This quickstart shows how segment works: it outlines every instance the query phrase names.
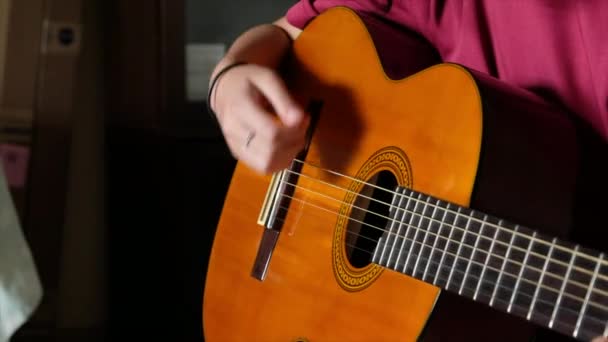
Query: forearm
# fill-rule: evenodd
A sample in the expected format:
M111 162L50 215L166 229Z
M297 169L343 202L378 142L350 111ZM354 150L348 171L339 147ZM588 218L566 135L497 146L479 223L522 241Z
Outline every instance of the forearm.
M272 24L268 24L256 26L240 35L228 50L226 54L214 69L211 79L213 79L217 73L229 65L236 62L243 62L261 65L276 69L291 45L291 39L295 39L299 33L299 30L287 24L283 18Z

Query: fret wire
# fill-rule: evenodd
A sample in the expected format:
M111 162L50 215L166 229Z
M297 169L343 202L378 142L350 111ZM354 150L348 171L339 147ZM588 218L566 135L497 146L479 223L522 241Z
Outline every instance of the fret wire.
M393 254L399 238L402 237L403 241L401 242L401 246L398 250L398 255L400 255L403 249L403 245L407 240L407 234L410 228L410 225L406 225L405 221L407 214L407 209L413 197L406 196L408 198L406 203L404 207L403 213L399 220L399 224L398 229L395 236L388 259L388 265L390 268L390 264L393 259ZM407 226L405 235L400 234L402 229L405 225ZM396 266L398 261L398 257L394 262ZM410 217L410 218L414 215L411 215ZM405 195L405 193L402 194Z
M521 279L522 276L531 250L534 242L534 240L530 240L526 253L523 260L521 269L517 278L515 287L511 296L511 297L507 311L507 312L511 312L512 305L517 293ZM534 234L534 238L536 234L536 232L535 231Z
M442 218L439 225L434 243L433 244L429 258L431 261L434 254L436 246L438 241L441 236L441 232L443 228L443 224L447 215L448 211L444 209ZM431 263L429 261L426 266L424 271L422 280L424 281L426 278L427 272ZM439 204L440 200L436 199L438 205ZM435 208L436 210L438 206L436 204ZM446 244L447 246L447 241Z
M475 255L478 250L478 246L481 234L482 236L483 234L484 224L482 224L479 232L477 235L474 245L473 250L470 257L474 262L475 259ZM471 266L473 262L469 262L467 265L462 283L458 292L459 295L461 295L467 278L470 271ZM487 215L484 215L484 221L486 217L487 219Z
M576 256L576 253L572 253L572 254L567 270L566 274L563 280L553 312L548 326L551 328L553 328L554 321L558 312L558 309L561 303L562 298L564 294L565 289L568 283L568 279L570 275ZM577 244L575 247L575 251L577 251L579 247Z
M404 267L402 272L405 273L415 246L415 244L418 234L423 228L419 227L417 227L415 230L411 245L407 255ZM420 202L417 202L414 208L414 212L416 212L417 207ZM413 218L414 214L410 220L410 225L413 226ZM422 219L423 215L420 215L419 221L418 224L419 226ZM423 208L423 210L422 214L426 208L426 203ZM408 228L408 233L406 233L406 237L409 233L409 229ZM420 199L420 193L417 198ZM413 272L412 275L414 274Z
M351 176L345 175L331 170L325 169L321 167L311 163L302 161L303 160L294 159L294 161L319 169L325 172L333 174L361 183L368 185L387 192L395 194L395 191L390 190L355 178ZM334 187L338 189L343 190L347 192L353 192L353 191L338 186L313 177L305 174L286 169L285 171L299 175L308 178L326 185ZM581 252L578 252L580 256L592 261L597 261L598 258L592 255ZM569 252L573 252L573 250L567 247L557 246L561 251ZM524 233L519 233L520 237L530 239L530 236ZM540 239L536 241L549 246L549 243ZM508 230L504 227L492 225L494 227L503 230ZM371 199L384 204L387 204L376 199ZM604 263L608 265L608 261L601 261ZM583 269L578 271L587 272ZM452 209L451 213L455 213ZM298 186L294 184L290 185ZM562 266L566 266L564 263ZM608 280L608 277L604 278Z
M422 255L424 251L424 246L428 245L427 242L430 230L431 230L432 224L430 224L430 220L429 219L429 224L426 230L425 231L424 239L423 240L420 248L420 252L417 257L414 265L414 269L411 275L415 275L416 272L419 264L420 258ZM427 196L426 203L424 208L423 213L425 212L429 203L428 201L431 197ZM436 213L437 207L435 206L432 213L431 212L431 217L434 217L435 213ZM421 224L422 222L422 218L420 222Z
M600 324L604 324L604 320L593 315L589 314L586 319L590 320L591 323L595 324L599 323ZM369 254L371 254L370 250L361 249L356 246L351 245L347 243L347 246L360 250ZM539 317L549 319L549 317L542 313L538 313ZM475 278L479 281L483 281L488 282L481 278L474 275L470 276ZM422 259L428 261L428 262L437 264L437 262L433 262L432 260L422 257ZM565 327L572 325L565 322L561 322L562 326ZM572 308L564 308L564 310L571 312L575 312ZM540 299L539 300L540 303L549 304L546 300ZM531 298L530 294L522 293L522 296L529 297ZM464 288L468 290L473 290L473 288L469 287ZM499 299L497 300L506 303L508 302L504 300ZM455 272L463 273L463 271L457 271ZM515 303L515 306L519 306L519 305ZM285 207L280 207L285 210ZM416 243L421 243L420 241ZM574 326L571 327L574 328ZM602 334L605 335L605 333Z
M530 308L526 317L527 320L530 320L536 303L537 299L543 280L545 274L555 246L556 242L556 238L553 238L551 246L548 252L548 255L543 266L542 272L541 272L538 285L534 293L530 307Z
M604 320L593 315L590 314L585 318L591 321L591 323L598 324L604 324ZM369 250L361 249L355 246L350 245L346 244L349 246L360 250L370 254ZM479 277L473 275L471 277L475 278L479 281L488 282ZM549 319L547 315L539 312L540 318L544 318ZM541 298L539 301L540 303L549 304L549 302ZM561 322L562 326L565 327L572 325L565 322ZM437 262L433 262L432 260L421 257L425 260L431 263L439 264ZM573 309L567 307L563 309L570 312L575 312ZM527 297L531 298L532 296L523 292L521 295ZM506 300L498 299L497 300L505 303L509 303ZM473 290L473 288L469 287L464 288L468 290ZM601 310L607 311L608 308L604 308ZM455 271L461 273L465 273L462 271ZM515 306L520 306L516 303L514 303ZM285 207L281 207L282 209L286 209ZM604 332L602 336L606 334ZM421 243L420 241L416 243ZM574 326L571 327L574 329ZM504 288L504 286L500 286Z
M490 302L490 306L493 306L494 300L501 280L504 273L505 267L511 251L516 234L512 234L511 237L501 268L499 274L497 281L492 294ZM519 228L519 225L515 225L514 230L516 233ZM502 221L503 220L499 220L499 225Z
M458 246L457 252L453 263L452 262L452 267L450 271L450 274L448 279L448 283L446 287L447 288L449 289L449 285L453 275L454 271L456 265L463 245L466 238L466 234L469 228L470 222L471 222L470 215L467 219L467 221L462 237Z
M416 210L420 202L416 200L416 202L413 209L412 208L411 214L409 218L409 223L405 223L406 219L404 216L403 222L406 226L406 230L404 236L403 234L404 239L399 249L399 252L396 259L395 269L397 266L397 262L398 264L400 259L401 261L401 254L403 253L406 241L409 241L410 228L414 227L413 226L413 221ZM410 250L407 252L408 256L411 254L411 249L414 245L413 241L410 245ZM409 205L409 201L405 208L407 209ZM420 195L417 196L420 197Z
M378 259L378 255L380 248L379 249L380 244L384 243L383 240L383 236L380 236L377 242L377 246L378 247L374 248L374 251L372 255L372 261L377 261ZM365 251L367 251L366 248ZM381 263L381 260L380 261Z
M603 323L603 320L595 316L589 315L587 318L593 322L599 323ZM532 295L523 292L519 295L529 298L532 298ZM566 307L562 309L572 313L577 312L570 308ZM497 298L496 300L506 304L510 303L508 301L503 299ZM523 309L523 306L514 302L512 307L518 307ZM549 304L545 299L539 299L539 302L546 304ZM541 317L549 318L547 315L540 313L537 314ZM473 275L471 277L477 278L479 281L483 281L483 279L479 279L477 276ZM457 270L454 272L463 273L465 272L461 270ZM572 325L565 322L561 322L565 325ZM508 287L500 286L504 289L508 289ZM473 289L470 287L466 287L466 289ZM603 310L608 310L608 308L603 308ZM397 265L398 268L402 265ZM446 280L445 276L443 279ZM451 289L447 291L452 291ZM433 261L428 261L431 262Z
M405 196L400 195L398 196L393 196L393 200L391 204L392 208L395 208L395 216L396 218L399 213L401 209L401 204L405 197ZM387 248L390 243L391 239L390 233L393 232L396 220L392 220L391 223L389 233L387 236L386 244L384 245L382 253L380 259L380 261L384 260L385 253Z
M453 223L451 224L450 228L450 232L448 238L446 242L445 248L442 254L440 261L433 284L436 285L436 281L443 267L443 263L445 259L446 254L449 252L449 246L450 242L454 242L452 240L454 229L458 215L460 211L460 206L457 210L457 213L454 217ZM450 205L448 202L448 209Z
M391 244L391 248L389 254L387 258L387 266L390 267L391 261L392 263L394 250L399 238L403 237L402 243L406 242L406 237L401 235L400 233L404 224L405 217L408 213L407 209L412 198L405 194L405 190L398 188L397 192L402 196L407 199L403 207L401 200L398 205L401 212L396 213L394 220L397 225L396 231L394 233L393 241ZM395 260L395 265L397 262Z
M495 228L495 232L493 236L492 241L487 254L486 259L482 268L482 271L480 276L480 280L477 285L473 298L475 300L477 300L478 293L482 283L482 280L484 277L490 257L493 254L492 251L494 247L499 231L499 230ZM487 218L487 215L484 215L484 222Z
M530 236L523 233L515 232L499 225L491 224L489 225L506 232L517 235L526 239L531 240ZM592 273L585 269L575 265L574 270L589 275ZM331 199L338 202L342 202L342 200L316 192L312 192L316 194L323 197ZM394 221L395 219L370 211L374 215L386 219L390 222ZM573 254L574 250L557 245L556 248ZM561 266L567 267L567 263L563 262L560 260L554 260L555 263ZM313 191L295 184L287 183L290 185L306 191ZM561 280L561 277L548 271L547 275ZM543 256L532 250L531 254L536 257L540 258L544 258ZM541 241L543 245L548 245L551 243L545 242L539 238L534 238L536 242ZM575 281L571 282L580 287L585 287L585 285ZM377 202L378 200L360 194L361 197L368 198ZM608 277L603 275L599 275L600 278L608 281ZM514 248L520 251L526 251L518 246L514 246ZM597 290L600 294L607 295L608 292ZM530 269L540 272L541 270L531 266ZM463 229L459 227L451 226L452 229L456 228L458 230L462 231ZM578 256L586 255L586 254L578 251ZM403 196L411 199L412 197L404 193ZM436 219L429 218L433 221L442 223ZM498 243L505 245L507 244L499 240ZM352 207L363 210L365 209L354 206ZM406 188L402 188L398 188L403 191L407 190ZM446 209L450 212L454 213L454 210ZM348 192L351 190L346 190L338 187L338 188ZM486 240L491 238L482 236ZM394 232L390 231L389 234L395 234ZM455 206L458 208L463 208L459 206ZM376 227L377 229L386 230ZM412 211L404 210L408 212ZM467 247L471 247L468 244ZM502 222L503 220L498 221Z
M287 195L282 196L288 197L292 199L312 206L322 210L327 211L331 213L341 215L347 217L346 215L340 214L326 208L321 207L307 202L295 197ZM371 227L377 229L379 229L390 235L394 233L368 224L362 221L357 220L352 218L348 218L354 221ZM582 298L575 296L577 295L572 295L568 293L565 293L565 296L572 298L573 300L582 301ZM594 289L593 291L605 296L607 292L600 289ZM452 224L449 238L442 237L447 240L454 242L451 238L453 231L454 226ZM547 274L559 279L563 279L563 277L559 277L547 271ZM606 307L598 303L592 303L592 305L602 308ZM552 287L545 288L550 291L557 292L558 290ZM578 286L581 286L580 282L573 281L569 282ZM446 250L442 256L442 261L446 254L451 254ZM508 260L503 260L506 262L510 262L516 264L520 263ZM523 280L532 284L533 282L527 279ZM517 233L517 229L518 225L517 224L514 233ZM283 210L288 210L289 208L282 207ZM503 231L511 232L509 230L503 229ZM530 267L531 269L536 270L534 267ZM447 201L449 208L450 203ZM433 284L436 285L436 283L434 280ZM440 272L440 269L436 270ZM514 275L508 274L514 277ZM577 254L580 256L580 253ZM382 260L379 261L382 263ZM515 234L512 236L516 236ZM453 212L453 210L450 211Z
M587 291L582 307L579 314L573 335L576 339L578 336L579 329L586 311L587 306L592 292L593 292L593 288L598 275L601 264L601 262L597 262L594 272ZM600 261L604 258L604 253L600 253L599 259Z
M604 337L608 337L608 320L605 325L605 329L603 335Z

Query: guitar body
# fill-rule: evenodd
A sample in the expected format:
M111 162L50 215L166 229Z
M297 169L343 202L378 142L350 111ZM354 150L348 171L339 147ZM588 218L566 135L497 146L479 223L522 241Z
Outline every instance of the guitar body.
M332 9L313 21L295 42L286 71L287 82L304 106L315 101L320 109L306 158L291 201L264 280L260 281L250 275L264 228L256 223L272 178L258 174L239 163L234 173L217 230L209 265L203 307L205 338L210 341L413 341L417 339L474 340L493 337L492 340L515 340L528 336L533 330L524 321L470 304L462 304L458 311L445 307L439 288L373 264L353 266L349 258L349 217L353 218L354 193L364 192L363 187L344 174L368 181L381 171L392 173L398 184L462 206L472 207L564 237L572 222L572 201L577 169L576 136L572 125L563 115L527 93L515 91L479 74L454 64L439 64L401 80L392 80L386 75L365 25L355 13L346 9ZM445 329L467 323L472 327L468 333ZM437 304L440 313L431 315ZM504 322L491 322L497 318L505 318ZM461 303L453 298L446 301Z

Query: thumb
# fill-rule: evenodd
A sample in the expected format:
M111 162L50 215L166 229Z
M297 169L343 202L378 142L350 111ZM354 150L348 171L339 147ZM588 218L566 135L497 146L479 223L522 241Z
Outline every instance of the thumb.
M608 342L608 337L598 337L594 339L593 338L592 342Z
M250 80L254 85L270 103L279 118L284 125L293 127L301 125L304 121L306 117L305 112L289 93L283 81L277 73L270 69L260 68L260 72L254 74Z

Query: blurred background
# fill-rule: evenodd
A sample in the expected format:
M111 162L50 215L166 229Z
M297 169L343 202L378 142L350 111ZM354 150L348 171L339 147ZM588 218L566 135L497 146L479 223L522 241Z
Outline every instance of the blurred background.
M132 341L154 337L174 341L203 341L201 306L207 262L222 204L234 163L215 124L206 111L204 102L210 70L237 35L248 27L280 17L295 0L221 1L191 0L0 0L0 151L4 167L12 169L11 194L45 289L43 301L29 322L19 330L13 341Z

